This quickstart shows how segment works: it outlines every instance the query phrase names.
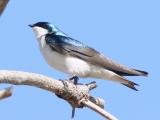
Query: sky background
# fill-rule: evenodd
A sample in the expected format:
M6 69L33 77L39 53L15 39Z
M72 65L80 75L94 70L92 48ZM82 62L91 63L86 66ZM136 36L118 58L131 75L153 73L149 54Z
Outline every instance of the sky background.
M57 71L48 66L44 60L39 50L35 36L32 31L28 26L30 24L41 21L48 21L54 24L70 36L87 44L102 52L105 55L123 64L136 69L145 70L149 72L149 77L129 77L127 78L139 84L140 84L138 92L134 91L123 86L109 81L92 79L81 79L80 82L85 83L93 81L97 81L98 88L90 92L94 96L102 97L106 101L105 108L107 110L121 120L156 120L160 119L160 94L160 63L160 54L159 56L160 48L160 0L94 0L96 1L90 0L42 0L44 1L36 0L31 1L17 0L11 0L0 19L0 32L1 36L0 43L0 69L4 70L18 70L39 73L59 79L59 78L63 79L67 77L67 75ZM64 101L47 91L41 90L42 89L26 86L14 86L14 93L12 97L0 101L0 119L3 120L42 120L46 119L59 120L71 120L71 107ZM88 119L95 120L104 120L104 118L87 108L76 110L75 120L84 120ZM10 85L1 84L0 88L4 88Z

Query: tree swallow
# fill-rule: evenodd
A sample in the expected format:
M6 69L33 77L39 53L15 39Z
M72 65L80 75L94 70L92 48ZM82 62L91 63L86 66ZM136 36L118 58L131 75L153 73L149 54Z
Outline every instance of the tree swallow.
M55 26L48 22L39 22L32 25L29 25L33 30L35 33L39 44L40 50L45 59L50 66L60 71L67 73L71 75L75 75L79 77L83 77L85 78L89 77L94 78L107 80L111 80L122 84L132 89L137 91L136 87L134 86L139 85L133 82L128 80L124 77L122 76L147 76L148 74L147 72L139 70L129 68L113 61L109 58L104 56L104 55L92 48L86 45L81 42L70 37Z

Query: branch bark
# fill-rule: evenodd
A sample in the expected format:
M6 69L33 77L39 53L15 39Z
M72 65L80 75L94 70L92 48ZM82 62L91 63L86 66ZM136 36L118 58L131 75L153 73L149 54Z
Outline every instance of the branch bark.
M0 83L5 83L17 85L25 85L34 86L51 92L56 94L59 98L61 98L65 100L74 108L81 108L86 107L90 108L98 113L104 117L110 120L118 120L118 119L103 109L104 105L104 100L100 98L96 98L90 95L89 92L91 90L95 88L96 88L96 83L94 82L87 84L76 84L76 85L72 82L68 80L57 80L50 77L45 76L38 74L25 72L19 71L14 71L0 70ZM12 93L10 88L10 93ZM0 93L2 92L1 90ZM2 98L3 100L3 97Z

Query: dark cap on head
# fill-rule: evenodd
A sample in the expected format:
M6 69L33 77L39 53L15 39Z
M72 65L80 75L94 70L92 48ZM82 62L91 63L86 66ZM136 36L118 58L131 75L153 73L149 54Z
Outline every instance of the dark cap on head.
M52 30L51 24L48 22L38 22L32 25L28 25L31 27L40 27L46 29L51 32Z

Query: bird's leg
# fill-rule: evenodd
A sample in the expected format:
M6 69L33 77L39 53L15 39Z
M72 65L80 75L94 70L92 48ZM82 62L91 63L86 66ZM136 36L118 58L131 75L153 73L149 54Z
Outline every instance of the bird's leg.
M79 79L78 76L74 75L73 76L69 78L69 80L73 80L73 83L76 85L77 84Z
M78 80L79 80L78 76L74 75L73 75L68 79L72 81L73 79L73 82L76 86L78 84ZM74 118L75 114L75 110L77 109L73 106L72 107L72 116L70 117Z

